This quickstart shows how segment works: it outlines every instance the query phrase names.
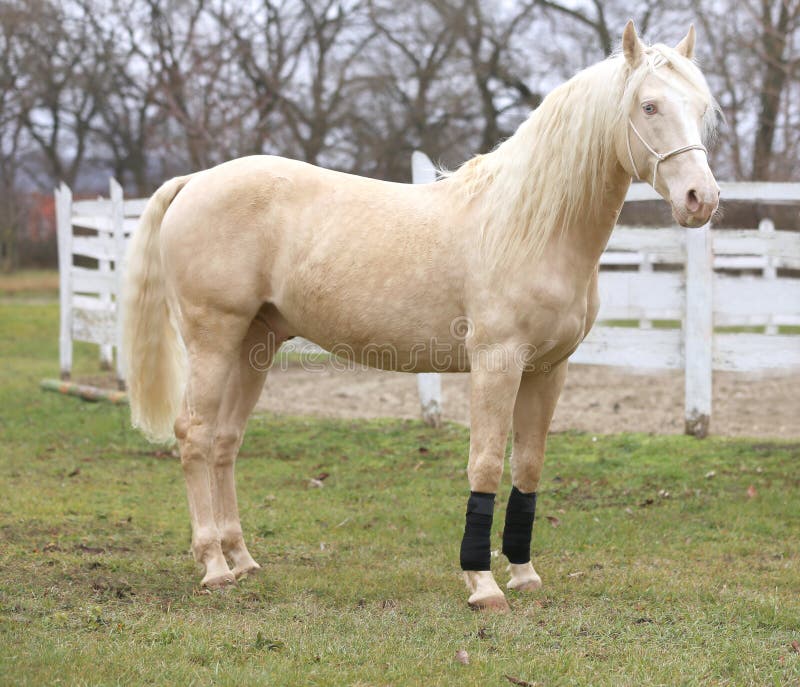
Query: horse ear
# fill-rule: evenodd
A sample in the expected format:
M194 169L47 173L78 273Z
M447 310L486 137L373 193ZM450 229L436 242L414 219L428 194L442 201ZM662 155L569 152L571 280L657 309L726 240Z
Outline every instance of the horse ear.
M633 68L637 67L641 61L643 56L643 47L637 35L634 24L632 19L629 19L624 29L622 39L623 53L629 65Z
M693 59L696 35L695 29L693 24L690 25L687 35L677 44L675 48L678 53L689 59Z

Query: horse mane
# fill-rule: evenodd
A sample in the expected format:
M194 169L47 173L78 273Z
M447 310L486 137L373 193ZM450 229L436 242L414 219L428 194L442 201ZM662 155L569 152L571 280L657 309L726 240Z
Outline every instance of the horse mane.
M665 45L658 44L645 50L645 58L637 68L631 69L622 55L617 54L582 71L552 91L511 136L491 152L471 159L453 172L443 172L466 201L479 203L481 248L490 267L503 268L522 258L530 263L539 258L552 237L578 222L592 222L592 215L602 210L607 190L604 186L618 162L615 148L619 135L624 135L634 99L645 77L657 67L667 66L673 69L709 102L703 134L707 136L712 133L718 110L702 74L693 62Z

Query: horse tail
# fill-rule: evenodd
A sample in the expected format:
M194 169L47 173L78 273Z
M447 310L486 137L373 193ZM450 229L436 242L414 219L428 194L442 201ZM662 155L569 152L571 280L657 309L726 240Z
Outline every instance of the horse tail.
M190 176L174 178L164 183L148 201L130 245L123 291L123 346L132 424L143 431L150 441L164 442L172 439L174 422L179 412L186 381L186 354L174 315L170 310L165 283L165 271L161 256L160 231L162 220L170 204L189 180Z

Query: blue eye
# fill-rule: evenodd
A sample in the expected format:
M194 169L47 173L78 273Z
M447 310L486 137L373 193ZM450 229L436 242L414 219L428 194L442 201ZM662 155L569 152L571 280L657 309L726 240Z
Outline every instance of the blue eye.
M657 108L655 104L651 103L644 103L642 107L643 112L648 115L652 115L657 112Z

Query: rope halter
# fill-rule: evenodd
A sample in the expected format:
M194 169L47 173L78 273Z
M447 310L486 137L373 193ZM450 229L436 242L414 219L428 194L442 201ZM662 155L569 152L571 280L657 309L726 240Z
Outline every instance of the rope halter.
M656 178L659 164L668 159L692 150L699 150L708 155L706 147L699 143L691 144L676 148L666 153L660 153L647 143L634 124L631 117L629 123L630 127L650 154L656 158L653 173L652 185L655 189ZM631 164L637 180L641 180L639 173L632 154L630 139L630 130L626 135L627 150Z
M706 147L699 143L686 145L672 150L666 153L659 153L645 140L634 124L629 116L629 125L649 153L656 158L653 173L652 187L655 187L658 165L662 162L670 158L692 150L701 150L707 157L708 153ZM667 63L663 56L659 55L648 56L647 60L650 71L654 73L656 69ZM637 180L641 180L639 173L632 154L630 139L630 130L626 130L626 141L630 162Z

